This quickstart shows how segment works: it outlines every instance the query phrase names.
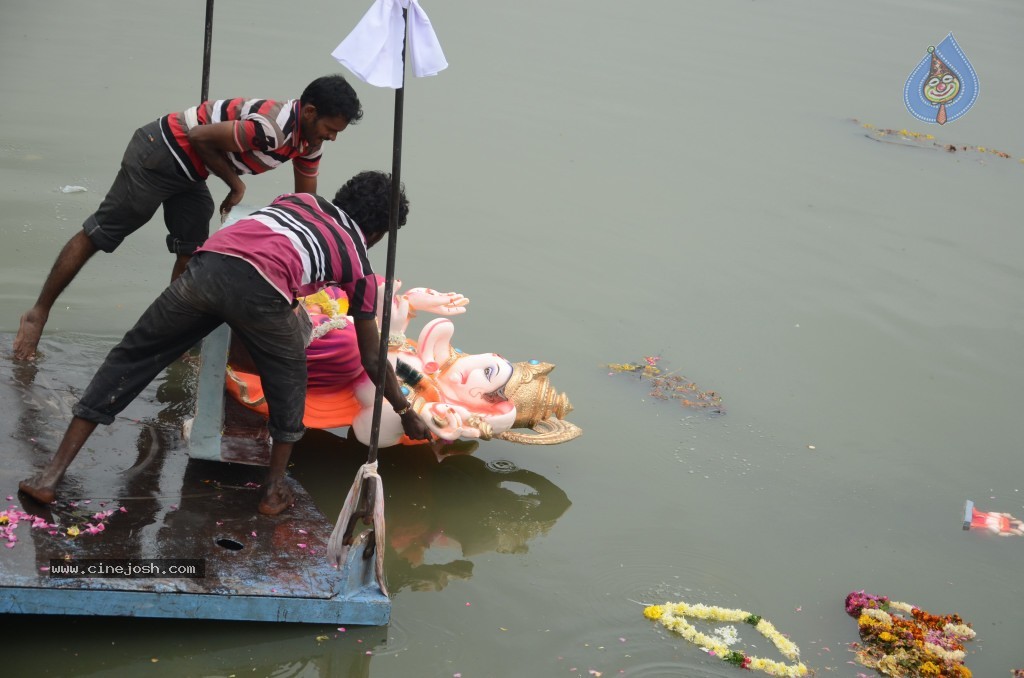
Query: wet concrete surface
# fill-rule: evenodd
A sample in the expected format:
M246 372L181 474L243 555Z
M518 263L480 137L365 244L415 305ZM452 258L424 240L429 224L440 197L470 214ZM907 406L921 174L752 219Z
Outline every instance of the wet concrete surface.
M0 552L0 611L32 614L81 614L386 624L391 604L367 578L361 564L339 571L326 561L326 544L333 527L300 484L290 479L296 504L280 516L263 516L256 509L268 439L261 421L229 402L225 433L242 464L191 459L181 430L194 400L180 397L193 386L199 369L194 353L168 368L112 425L98 427L58 487L58 501L45 506L17 491L18 482L43 467L71 418L70 409L103 356L87 349L72 368L57 346L43 346L49 355L31 365L0 361L0 406L16 423L4 440L4 462L0 471L0 492L6 510L0 516L7 544ZM185 560L201 563L204 576L109 577L57 576L60 563L166 563Z

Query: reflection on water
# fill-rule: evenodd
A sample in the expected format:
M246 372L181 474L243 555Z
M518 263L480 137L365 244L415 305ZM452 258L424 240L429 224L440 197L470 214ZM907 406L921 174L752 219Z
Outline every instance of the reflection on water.
M539 474L507 463L488 463L467 453L448 454L441 459L429 445L386 447L377 460L384 487L387 546L386 568L389 590L441 590L453 579L469 579L474 568L470 557L488 553L525 553L531 540L546 533L571 504L563 490ZM330 520L340 511L344 494L339 491L345 479L352 477L365 459L367 448L350 437L343 439L325 431L309 430L294 452L292 474L313 496Z

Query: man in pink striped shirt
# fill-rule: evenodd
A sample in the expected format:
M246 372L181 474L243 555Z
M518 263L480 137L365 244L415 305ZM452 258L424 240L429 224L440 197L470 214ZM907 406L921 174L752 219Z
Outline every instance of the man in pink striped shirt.
M323 141L333 141L347 126L360 120L363 112L356 93L342 75L321 76L308 85L300 98L286 101L240 98L205 102L181 112L169 114L136 130L125 152L119 172L99 208L83 222L83 230L71 238L59 254L33 307L22 316L14 347L15 359L33 358L53 303L96 251L113 252L129 234L146 224L162 205L168 233L167 248L176 257L171 280L181 274L194 252L207 238L215 204L205 181L211 173L223 179L230 191L219 207L223 216L242 200L246 189L240 175L262 173L292 160L296 193L315 193Z
M375 380L380 359L387 365L383 394L400 416L405 434L417 441L430 439L429 429L412 410L385 356L378 356L380 337L376 323L377 277L372 271L365 251L388 234L391 176L380 172L362 172L347 182L330 202L314 194L285 194L272 204L216 232L192 258L183 274L174 280L107 357L73 410L74 416L54 456L43 470L19 484L22 491L42 503L55 501L57 484L98 424L110 424L160 372L222 323L227 323L249 353L261 377L269 412L268 428L273 441L269 468L258 506L259 512L275 516L293 503L285 473L294 443L304 435L303 416L307 382L306 349L312 328L310 318L296 300L329 284L339 285L348 295L362 367ZM404 224L409 210L404 189L400 193L398 224Z

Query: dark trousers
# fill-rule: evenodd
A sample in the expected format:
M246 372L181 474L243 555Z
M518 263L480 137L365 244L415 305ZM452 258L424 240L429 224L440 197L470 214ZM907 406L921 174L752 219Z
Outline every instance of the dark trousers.
M249 264L241 259L212 252L201 252L192 258L185 272L170 284L110 352L73 410L76 416L102 424L110 424L160 372L222 323L227 323L249 351L261 377L269 411L269 431L276 442L298 441L304 433L303 418L307 380L305 348L310 329L309 317L300 307L298 315L290 303Z
M169 252L181 255L192 255L208 238L210 220L214 212L214 203L205 180L193 181L184 174L163 138L158 120L136 130L123 156L121 166L111 187L96 212L88 217L83 224L84 231L98 249L109 253L114 251L126 237L150 221L161 206L168 232L167 243Z

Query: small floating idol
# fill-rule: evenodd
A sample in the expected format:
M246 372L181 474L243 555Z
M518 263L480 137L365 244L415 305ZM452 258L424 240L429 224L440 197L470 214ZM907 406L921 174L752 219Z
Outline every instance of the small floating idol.
M428 288L414 288L400 295L401 282L396 280L392 303L388 356L416 413L439 439L500 439L527 444L555 444L574 439L583 431L563 418L573 409L566 394L555 391L548 376L555 366L535 360L513 363L494 353L469 354L451 346L454 324L448 317L435 318L424 326L415 341L405 336L409 321L422 311L444 316L462 314L469 300L457 293L441 293ZM313 323L312 339L307 349L308 385L304 423L309 428L330 429L349 426L360 443L369 444L375 388L360 364L354 327L346 314L348 303L341 289L330 287L301 300ZM245 406L266 416L267 407L258 375L248 367L238 347L233 347L228 367L227 390ZM399 416L386 406L381 411L379 446L417 443L404 436ZM384 297L381 277L379 300Z
M963 526L963 530L976 529L986 530L1000 536L1024 536L1024 522L1008 513L989 511L982 511L977 508L972 500L967 500L965 504Z

